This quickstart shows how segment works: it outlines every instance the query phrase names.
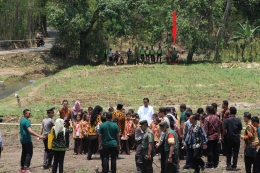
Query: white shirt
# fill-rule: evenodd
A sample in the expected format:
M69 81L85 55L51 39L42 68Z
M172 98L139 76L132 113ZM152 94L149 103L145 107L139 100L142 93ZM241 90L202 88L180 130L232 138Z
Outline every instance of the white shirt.
M112 57L113 55L113 50L109 50L109 57Z
M152 106L148 105L148 107L142 106L138 109L138 114L140 118L140 121L145 120L147 120L149 127L150 125L150 124L152 121L152 115L154 114L154 110Z

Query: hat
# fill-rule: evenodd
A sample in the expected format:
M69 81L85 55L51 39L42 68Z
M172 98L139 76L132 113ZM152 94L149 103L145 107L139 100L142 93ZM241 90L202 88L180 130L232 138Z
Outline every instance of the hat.
M168 125L167 121L163 121L159 124L160 128L161 128L165 126L169 126Z
M131 119L133 120L140 117L139 116L137 113L136 113L134 113Z
M55 107L53 107L49 109L46 109L47 112L52 111L54 111Z
M123 107L123 105L122 104L118 104L117 106L117 110L121 110Z
M139 126L146 124L148 125L148 124L147 120L143 120L139 122Z
M167 107L165 108L166 112L171 112L171 107Z

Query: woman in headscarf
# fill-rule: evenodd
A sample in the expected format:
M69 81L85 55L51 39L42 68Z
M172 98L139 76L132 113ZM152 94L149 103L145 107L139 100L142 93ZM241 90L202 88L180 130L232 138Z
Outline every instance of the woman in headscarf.
M64 162L65 152L67 148L66 146L65 135L67 133L72 132L72 124L70 121L70 129L68 129L64 127L64 120L59 118L59 119L56 120L53 133L54 133L54 138L52 142L52 148L54 155L54 160L52 168L52 173L57 173L58 165L59 167L59 173L63 173L63 166Z
M88 133L89 147L87 159L90 160L92 160L92 157L91 159L95 147L98 146L98 137L97 139L98 133L98 128L100 123L101 125L101 120L102 110L103 108L101 106L97 105L94 109L91 116L90 123L90 127Z
M82 117L83 117L84 112L82 108L81 110L80 102L78 101L76 101L72 109L71 116L71 117L73 124L76 120L76 116L79 115Z

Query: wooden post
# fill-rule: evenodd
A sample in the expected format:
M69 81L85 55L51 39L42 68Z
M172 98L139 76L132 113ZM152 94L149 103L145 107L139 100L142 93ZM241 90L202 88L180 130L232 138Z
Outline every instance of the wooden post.
M0 81L0 89L4 90L5 88L4 81Z

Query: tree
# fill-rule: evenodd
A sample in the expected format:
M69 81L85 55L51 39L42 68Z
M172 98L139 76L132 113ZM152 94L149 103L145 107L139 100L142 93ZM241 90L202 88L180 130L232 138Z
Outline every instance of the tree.
M237 31L233 32L233 37L228 41L232 41L237 42L241 40L244 42L241 44L242 54L243 61L244 61L243 54L244 50L246 46L249 46L249 61L252 62L253 60L252 52L253 46L254 34L258 31L259 31L260 26L255 27L257 28L251 29L248 19L245 24L240 24L242 23L237 22L238 28L239 26L239 31Z

